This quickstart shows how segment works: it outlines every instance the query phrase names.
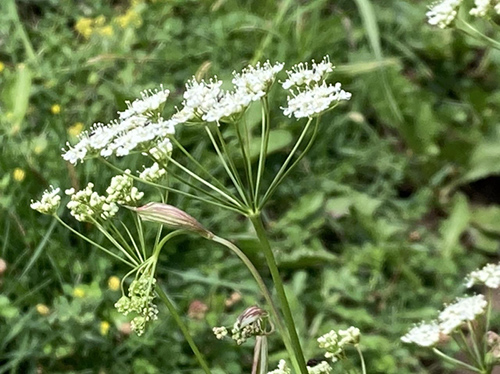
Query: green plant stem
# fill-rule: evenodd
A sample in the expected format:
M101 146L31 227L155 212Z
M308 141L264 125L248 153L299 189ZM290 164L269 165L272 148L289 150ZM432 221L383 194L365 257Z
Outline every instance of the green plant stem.
M261 139L259 157L257 174L254 194L255 196L255 205L258 205L259 194L260 186L263 174L266 161L269 140L270 130L270 116L269 111L268 100L265 96L262 100L262 108L261 131Z
M178 325L186 340L190 346L198 361L203 370L207 374L211 374L209 367L206 362L191 336L186 326L172 303L166 294L160 286L156 286L156 291L158 295L168 309L175 321Z
M265 257L275 286L280 304L291 341L294 352L299 365L300 373L304 374L308 374L306 364L293 318L280 274L263 224L260 212L259 212L249 216L261 245Z
M293 346L286 328L283 324L280 313L276 305L271 296L270 292L260 274L251 261L237 246L228 240L217 236L214 236L211 240L220 244L226 247L236 254L248 269L254 278L264 297L270 308L275 320L276 324L281 335L286 348L292 361L292 363L296 372L300 372L300 370L297 359L295 358Z
M355 346L361 361L362 373L362 374L366 374L366 367L363 355L359 346L359 344L356 344Z
M440 351L436 348L433 348L433 352L446 361L455 365L464 367L471 371L478 373L484 373L479 369L463 362L455 359L447 355Z
M477 358L479 366L483 370L485 369L484 358L481 354L480 351L478 343L477 336L475 332L474 327L470 321L467 322L470 331L473 348Z
M99 249L103 251L109 255L130 266L134 268L139 264L135 264L124 259L90 239L76 230L74 229L65 222L62 219L55 215L54 217L56 218L58 222L62 224L63 226L82 239L86 241L94 246Z

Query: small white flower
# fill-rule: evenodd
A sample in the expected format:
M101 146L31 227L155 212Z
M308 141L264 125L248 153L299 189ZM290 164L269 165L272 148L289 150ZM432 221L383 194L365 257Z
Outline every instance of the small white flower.
M289 89L295 86L302 87L300 86L310 85L313 83L317 83L323 80L329 72L333 71L333 64L329 61L329 57L325 56L323 60L319 63L317 63L313 60L312 60L310 69L307 62L298 64L293 66L291 70L287 71L288 79L281 85L285 89Z
M148 114L153 112L160 108L160 107L167 99L169 95L170 91L160 86L160 89L150 90L146 90L141 93L141 98L133 101L132 103L128 101L126 103L128 108L122 112L118 112L120 119L123 120L135 115L139 115Z
M489 263L481 269L476 270L470 273L466 278L466 286L469 288L477 284L483 284L489 288L500 288L500 263L496 264Z
M338 344L340 347L344 347L346 345L350 344L355 345L353 344L358 344L360 339L360 330L357 328L352 326L345 330L340 330L339 329L338 334L341 338Z
M125 174L130 174L130 170L126 169L124 175L118 175L112 178L109 187L105 190L108 194L106 201L109 204L134 205L142 198L144 194L143 192L139 192L137 188L133 186L133 178Z
M424 347L428 347L436 345L439 341L441 332L438 323L435 321L428 323L421 323L415 326L405 335L400 339L406 343L413 343L420 346Z
M457 299L456 302L445 307L440 313L438 317L440 330L445 334L449 334L466 322L475 320L476 317L484 312L487 305L488 304L483 295L479 294L474 296L466 297Z
M139 178L140 178L147 181L154 182L158 181L159 180L166 174L166 170L164 168L160 168L159 164L156 161L151 167L147 168L146 168L139 174Z
M226 327L221 326L223 327L215 327L212 329L214 334L218 340L221 340L228 335L228 332L226 328Z
M266 95L275 79L276 75L283 69L284 65L283 63L275 63L273 66L268 60L262 64L258 63L254 66L256 67L250 65L245 68L239 73L233 72L234 77L232 81L237 90L240 90L250 96L251 101L255 101Z
M173 120L179 122L184 119L186 121L196 120L196 117L200 118L215 105L216 105L221 94L221 90L220 88L223 82L217 79L217 77L212 78L207 82L203 80L199 82L194 78L186 83L186 90L183 96L184 98L183 104L184 106L183 110L173 117Z
M79 135L79 142L73 146L70 145L68 141L66 144L68 148L67 150L63 149L63 156L62 154L63 159L69 162L75 166L79 161L83 161L90 147L89 138L87 132L83 132L83 133Z
M322 362L312 367L309 367L308 365L307 369L309 374L327 374L333 371L332 367L325 361L322 361Z
M484 17L492 10L493 6L494 0L475 0L474 3L475 6L469 11L470 15L478 17Z
M50 190L45 190L40 200L36 202L32 200L30 207L35 210L41 213L50 215L55 214L60 204L61 197L59 196L60 188L55 188L55 190L53 186L50 186Z
M291 374L291 370L288 367L285 360L280 360L278 366L278 368L270 372L267 373L269 374Z
M150 149L148 153L152 156L155 160L163 162L167 160L171 155L173 149L171 141L167 138L156 144L156 146Z
M307 87L291 97L288 97L288 108L283 108L284 115L291 117L292 115L297 118L312 117L321 113L329 109L333 103L344 100L350 100L352 94L341 89L341 84L337 82L335 85L329 85L324 82L320 85L315 85L311 87Z
M103 219L107 219L112 217L118 212L118 207L113 201L112 203L108 202L105 196L101 196L97 192L93 191L94 184L89 182L86 188L75 193L71 194L71 201L67 203L67 207L70 211L70 214L74 216L78 221L85 222L92 222L100 218Z
M437 26L441 28L445 28L449 26L455 19L457 15L457 9L461 4L463 0L443 0L435 3L429 7L429 11L425 14L427 15L429 24Z

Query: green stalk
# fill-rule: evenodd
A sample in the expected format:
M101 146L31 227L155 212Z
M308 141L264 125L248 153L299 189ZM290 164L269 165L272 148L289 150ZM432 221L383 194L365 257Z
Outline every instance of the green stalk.
M363 355L359 346L359 344L355 344L357 345L355 346L361 361L362 373L362 374L366 374L366 367Z
M455 359L447 355L440 351L436 348L433 348L433 352L446 361L455 365L464 367L465 368L471 371L478 373L482 373L483 372L479 369L463 362Z
M467 322L471 336L472 343L474 351L477 357L478 363L481 369L483 370L485 369L484 358L481 354L480 351L479 347L479 343L477 339L477 336L475 332L474 327L470 321L467 321Z
M267 97L262 99L262 109L261 132L261 140L259 156L257 175L255 190L255 205L258 205L258 201L260 186L263 174L266 161L269 140L270 128L269 108L268 105Z
M293 318L279 271L262 222L260 212L249 216L261 245L265 257L274 283L287 328L290 336L292 346L299 365L300 373L304 374L308 374L308 371Z
M295 358L293 346L286 328L283 324L279 311L271 296L270 292L260 274L248 257L233 243L223 238L216 236L214 236L211 240L223 245L236 254L248 269L254 278L261 292L270 308L275 320L276 324L281 335L286 348L294 366L296 373L300 372L300 368L297 359Z
M256 201L254 193L254 186L252 169L250 156L245 147L245 142L240 129L238 123L234 123L238 139L240 145L240 149L242 154L244 167L248 185L249 186L250 200L252 207L256 206Z
M203 370L207 374L211 374L209 367L206 362L191 336L186 326L172 303L166 294L160 286L156 286L156 291L158 295L163 302L178 325L186 340L190 346L199 363Z

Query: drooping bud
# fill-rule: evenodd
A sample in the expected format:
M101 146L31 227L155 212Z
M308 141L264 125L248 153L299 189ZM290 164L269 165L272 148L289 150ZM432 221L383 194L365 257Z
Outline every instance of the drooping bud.
M208 239L212 239L215 235L203 227L196 219L185 212L171 205L162 203L152 202L138 208L129 207L129 209L134 210L143 220L160 223L172 229L182 229L194 232Z
M253 306L248 308L240 314L232 329L232 337L239 346L246 341L249 337L256 336L266 336L273 332L274 328L272 323L269 319L268 313L264 310L257 306Z

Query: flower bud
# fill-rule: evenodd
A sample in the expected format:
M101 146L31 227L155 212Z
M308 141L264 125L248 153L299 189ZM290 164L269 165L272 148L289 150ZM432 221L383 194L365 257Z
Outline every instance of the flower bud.
M143 220L160 223L172 229L182 229L194 232L208 239L212 239L214 235L206 229L194 218L185 212L171 205L153 202L138 208L129 207L129 209L134 210Z

